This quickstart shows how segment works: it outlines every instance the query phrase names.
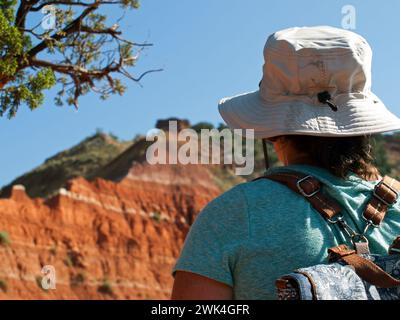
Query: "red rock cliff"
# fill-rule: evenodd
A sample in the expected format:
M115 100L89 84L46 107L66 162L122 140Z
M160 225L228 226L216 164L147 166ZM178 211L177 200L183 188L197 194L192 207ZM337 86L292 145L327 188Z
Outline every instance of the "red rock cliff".
M190 224L203 206L220 193L208 168L201 166L153 166L136 163L128 171L124 178L117 182L97 178L90 182L82 178L77 178L69 181L66 188L62 188L54 195L46 199L40 198L31 199L26 194L22 187L14 186L8 198L0 200L0 231L6 231L9 236L9 244L5 238L0 247L0 299L144 299L169 298L172 283L171 269L179 253ZM56 273L56 289L43 290L40 285L41 269L45 264L54 266Z

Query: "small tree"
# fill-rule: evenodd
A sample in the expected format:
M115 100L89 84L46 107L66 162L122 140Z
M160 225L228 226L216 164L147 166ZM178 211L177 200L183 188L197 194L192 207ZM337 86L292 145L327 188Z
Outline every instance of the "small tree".
M207 129L209 130L214 129L214 125L212 123L206 122L200 122L192 126L192 129L199 133L201 132L201 129Z
M11 241L10 240L9 234L5 231L0 231L0 245L2 246L6 246L10 245Z
M5 293L7 293L8 289L8 285L6 281L7 280L0 279L0 290L4 292Z
M105 294L112 295L113 293L113 291L111 283L106 279L104 279L102 284L98 287L98 292Z
M138 0L0 0L0 116L6 113L13 118L21 104L27 104L31 110L43 104L44 96L43 91L58 84L60 88L55 97L56 105L66 104L78 107L78 98L89 92L97 92L103 100L113 94L123 94L125 89L121 79L126 78L139 82L145 74L160 70L150 70L136 77L127 70L136 63L140 51L145 47L152 45L145 43L141 44L123 39L118 23L109 26L106 14L99 13L99 9L111 6L120 6L122 12L139 7Z
M385 145L385 136L381 134L375 134L371 140L373 149L374 158L374 162L377 167L382 175L390 174L392 169L391 165L388 162L388 158L387 149Z

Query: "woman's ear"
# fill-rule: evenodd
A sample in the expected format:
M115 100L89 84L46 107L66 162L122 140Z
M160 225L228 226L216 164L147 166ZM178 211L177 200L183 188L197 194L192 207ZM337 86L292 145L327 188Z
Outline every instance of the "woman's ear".
M278 158L282 163L286 164L286 153L285 155L286 140L283 135L275 138L273 144L275 152L276 153Z

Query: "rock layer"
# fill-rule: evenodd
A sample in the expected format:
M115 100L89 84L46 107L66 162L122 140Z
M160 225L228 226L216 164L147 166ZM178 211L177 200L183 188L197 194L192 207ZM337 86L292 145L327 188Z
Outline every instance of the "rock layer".
M99 178L89 182L82 177L71 180L54 195L49 198L29 198L21 186L14 186L8 198L0 199L0 230L8 233L9 243L4 242L0 247L0 298L19 299L164 299L169 297L172 284L171 269L177 258L190 225L201 208L220 193L208 168L204 166L182 166L178 165L158 166L135 163L126 176L117 183ZM56 276L56 289L42 290L41 285L41 268L46 265L54 265Z

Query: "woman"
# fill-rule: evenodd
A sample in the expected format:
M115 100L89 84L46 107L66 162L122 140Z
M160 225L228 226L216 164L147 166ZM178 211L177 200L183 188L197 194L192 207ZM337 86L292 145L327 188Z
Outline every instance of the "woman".
M372 134L400 130L400 119L393 115L371 91L371 49L362 37L349 31L328 27L311 27L307 28L293 28L280 31L270 36L264 49L264 59L263 78L257 91L221 100L219 107L221 115L231 128L254 129L255 137L270 140L284 166L267 169L267 174L293 170L314 176L323 183L323 191L339 202L344 216L351 227L360 232L366 228L362 213L381 177L373 162L370 138ZM264 179L238 185L209 203L198 216L187 237L181 254L173 271L175 279L172 299L275 299L274 282L278 277L295 269L326 262L327 249L349 241L346 233L335 225L331 225L314 210L308 201L280 183ZM400 206L398 202L389 207L383 223L377 228L369 228L365 234L369 241L371 252L384 255L396 235L400 235Z

